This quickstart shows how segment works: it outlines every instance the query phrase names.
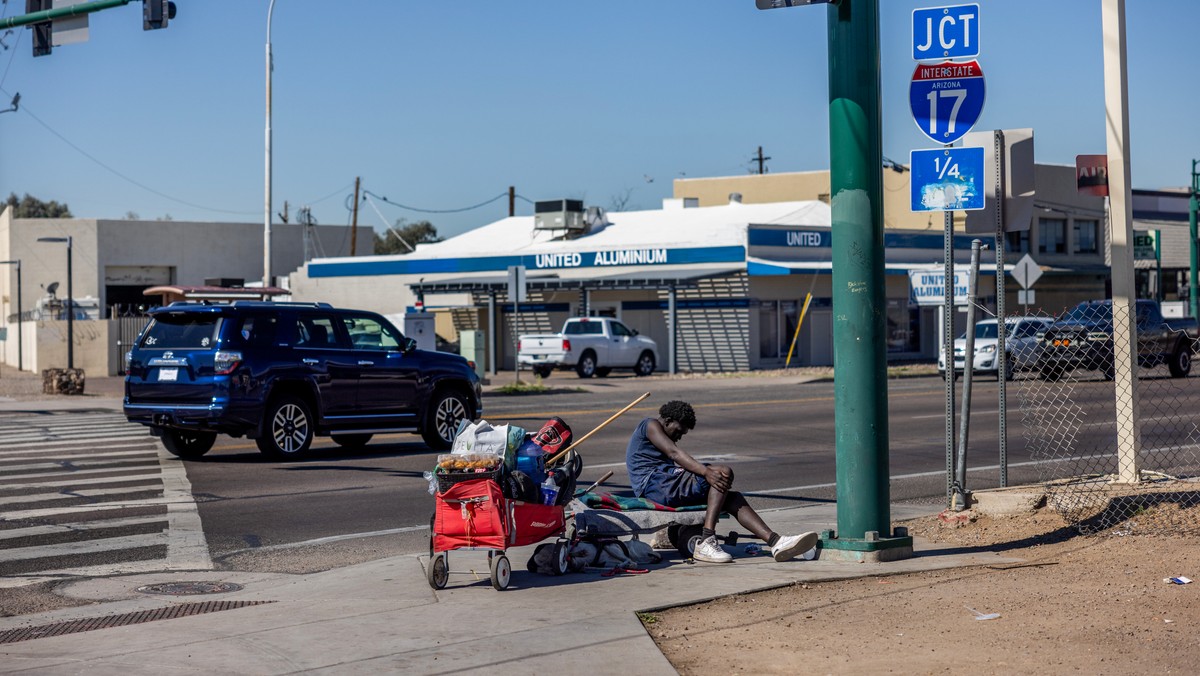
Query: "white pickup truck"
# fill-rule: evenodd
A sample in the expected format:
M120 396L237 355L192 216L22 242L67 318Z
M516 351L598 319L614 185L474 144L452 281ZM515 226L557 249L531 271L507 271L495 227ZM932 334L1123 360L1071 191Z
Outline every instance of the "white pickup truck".
M615 319L603 317L568 318L559 334L521 335L518 342L518 363L530 367L538 376L546 377L556 368L574 368L580 378L606 377L613 368L631 368L637 376L648 376L655 370L658 358L656 342L639 334Z

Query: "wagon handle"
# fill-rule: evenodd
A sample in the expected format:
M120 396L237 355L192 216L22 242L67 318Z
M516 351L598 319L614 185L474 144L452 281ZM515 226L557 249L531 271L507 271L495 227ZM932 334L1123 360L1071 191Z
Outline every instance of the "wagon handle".
M551 465L555 463L573 449L601 429L645 399L649 397L651 393L646 392L579 439L571 444L566 448L546 461L545 465Z

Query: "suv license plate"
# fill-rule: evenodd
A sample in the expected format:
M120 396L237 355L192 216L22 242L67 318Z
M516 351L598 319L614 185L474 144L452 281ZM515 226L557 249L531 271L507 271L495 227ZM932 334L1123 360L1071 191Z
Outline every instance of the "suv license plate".
M160 368L158 372L158 382L168 382L177 381L178 368L173 367L171 368Z

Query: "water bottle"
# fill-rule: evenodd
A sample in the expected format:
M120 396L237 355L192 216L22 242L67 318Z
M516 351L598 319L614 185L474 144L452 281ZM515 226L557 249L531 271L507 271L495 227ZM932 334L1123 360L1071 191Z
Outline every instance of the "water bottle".
M552 473L541 485L542 500L544 505L554 505L556 502L559 488Z

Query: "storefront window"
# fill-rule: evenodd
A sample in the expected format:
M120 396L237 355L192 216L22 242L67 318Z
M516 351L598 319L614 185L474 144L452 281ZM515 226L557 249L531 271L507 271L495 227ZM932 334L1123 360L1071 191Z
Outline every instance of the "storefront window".
M1006 233L1007 247L1007 252L1018 253L1027 253L1030 251L1029 244L1029 230L1022 231L1012 231Z
M1075 239L1075 253L1098 253L1098 248L1097 236L1098 230L1098 221L1094 220L1076 220L1074 223Z
M919 352L920 348L919 339L919 329L920 309L915 306L911 307L907 300L889 300L887 304L887 345L889 353Z
M1044 218L1039 220L1039 240L1038 253L1066 253L1066 219L1048 219Z

